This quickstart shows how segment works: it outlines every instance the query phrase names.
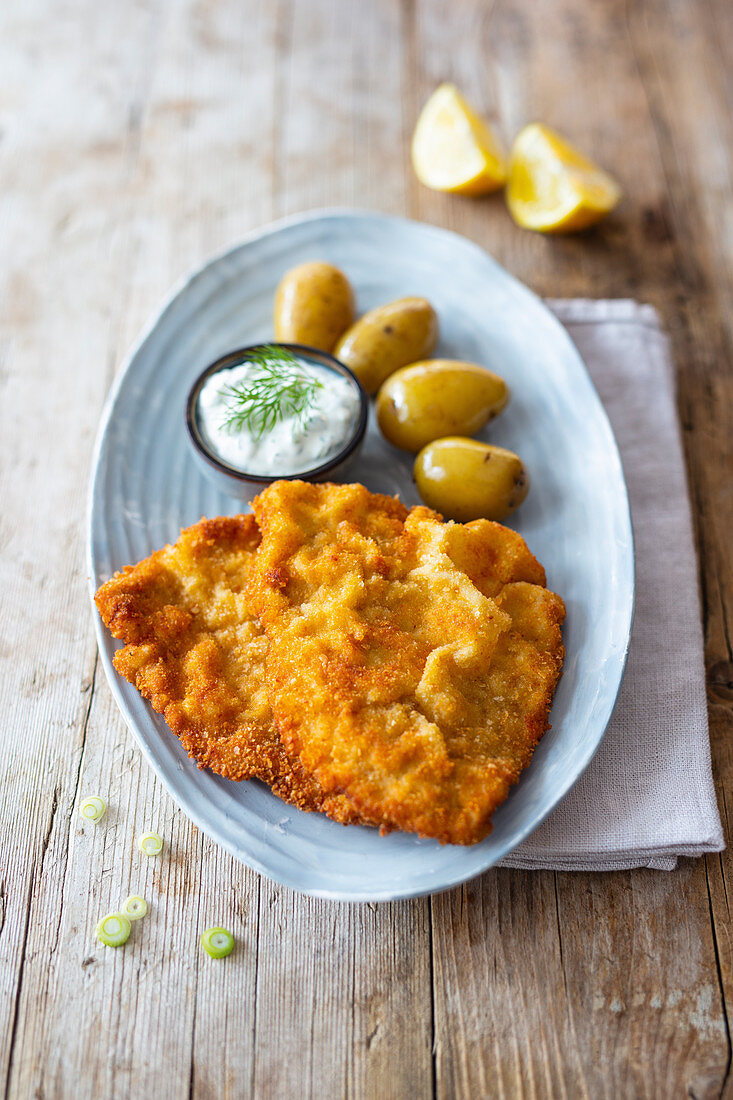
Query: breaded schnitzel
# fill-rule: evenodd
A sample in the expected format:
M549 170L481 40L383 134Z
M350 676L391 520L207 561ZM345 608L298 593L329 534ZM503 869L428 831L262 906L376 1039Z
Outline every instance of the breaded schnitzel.
M252 514L201 521L182 532L176 543L121 571L98 589L95 599L101 617L113 636L127 644L113 655L115 667L160 713L198 764L232 780L260 778L282 799L306 810L318 810L345 824L362 820L342 795L326 795L312 776L306 773L299 760L286 751L273 725L264 682L264 662L268 642L249 607L245 589L254 556L261 538Z
M265 663L268 693L282 740L328 792L345 795L364 816L449 843L472 844L490 832L490 817L529 762L536 744L547 728L549 710L564 656L559 628L565 613L562 600L544 587L544 573L519 536L496 524L480 521L468 525L448 524L426 507L407 509L394 498L372 494L361 485L328 485L279 480L253 502L263 539L250 577L251 602L271 642Z

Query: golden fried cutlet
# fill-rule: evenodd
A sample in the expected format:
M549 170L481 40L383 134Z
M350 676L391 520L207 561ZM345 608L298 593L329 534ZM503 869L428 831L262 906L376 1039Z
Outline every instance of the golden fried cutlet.
M286 751L274 727L264 684L264 662L268 642L250 610L245 591L252 561L260 540L258 527L252 514L201 521L182 532L176 543L121 571L98 589L95 599L101 617L113 636L127 644L113 655L115 667L161 713L193 759L228 779L258 778L265 781L280 798L305 810L318 810L345 824L362 820L343 796L326 794L297 758Z
M483 520L469 525L448 524L426 507L407 509L394 498L372 494L360 485L319 485L282 480L271 485L253 503L263 536L250 581L251 600L270 641L265 667L269 696L281 738L328 792L345 794L360 813L396 827L451 843L471 844L489 833L491 816L528 763L548 724L548 714L563 660L560 626L565 614L562 600L544 587L544 574L519 535Z

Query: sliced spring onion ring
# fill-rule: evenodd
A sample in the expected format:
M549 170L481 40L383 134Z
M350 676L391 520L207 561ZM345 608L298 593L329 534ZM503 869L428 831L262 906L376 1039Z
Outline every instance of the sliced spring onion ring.
M201 943L206 952L213 958L221 958L230 954L234 948L235 942L233 935L226 929L222 927L214 927L204 931L201 936Z
M151 832L142 835L139 839L138 846L141 852L148 856L155 856L159 855L163 847L163 841L162 837L155 833Z
M130 920L123 913L110 913L99 921L96 931L98 939L108 947L118 947L124 944L129 937L131 930Z
M100 796L90 796L82 801L80 808L80 815L87 821L94 823L99 822L106 812L106 804Z
M121 913L131 921L135 921L141 919L147 915L148 911L148 903L144 897L136 895L128 897L121 908Z

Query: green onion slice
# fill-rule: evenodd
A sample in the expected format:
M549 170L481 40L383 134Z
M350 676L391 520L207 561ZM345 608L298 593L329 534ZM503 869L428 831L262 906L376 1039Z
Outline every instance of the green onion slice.
M162 837L155 833L150 832L142 835L139 839L138 846L141 852L148 856L155 856L159 855L163 847L163 841Z
M111 913L100 920L96 930L98 939L108 947L118 947L124 944L129 937L131 930L130 920L122 913Z
M233 935L226 929L222 927L214 927L204 931L201 936L201 943L206 952L213 958L221 958L230 954L234 948L235 942Z
M148 904L145 897L134 895L127 898L121 909L121 913L131 921L135 921L141 919L147 915L148 911Z
M80 815L87 821L94 823L99 822L104 815L106 810L106 804L100 796L92 796L83 800L80 806Z

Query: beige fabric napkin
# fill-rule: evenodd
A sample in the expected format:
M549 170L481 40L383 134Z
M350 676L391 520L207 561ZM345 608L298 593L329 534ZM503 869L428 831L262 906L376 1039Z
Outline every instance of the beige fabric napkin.
M628 662L617 705L601 747L583 776L545 822L503 862L504 866L569 870L609 870L643 867L672 870L679 856L696 856L725 847L712 781L696 556L676 407L673 369L668 344L653 307L626 300L548 302L575 342L589 370L614 429L621 454L630 497L636 552L636 608Z

